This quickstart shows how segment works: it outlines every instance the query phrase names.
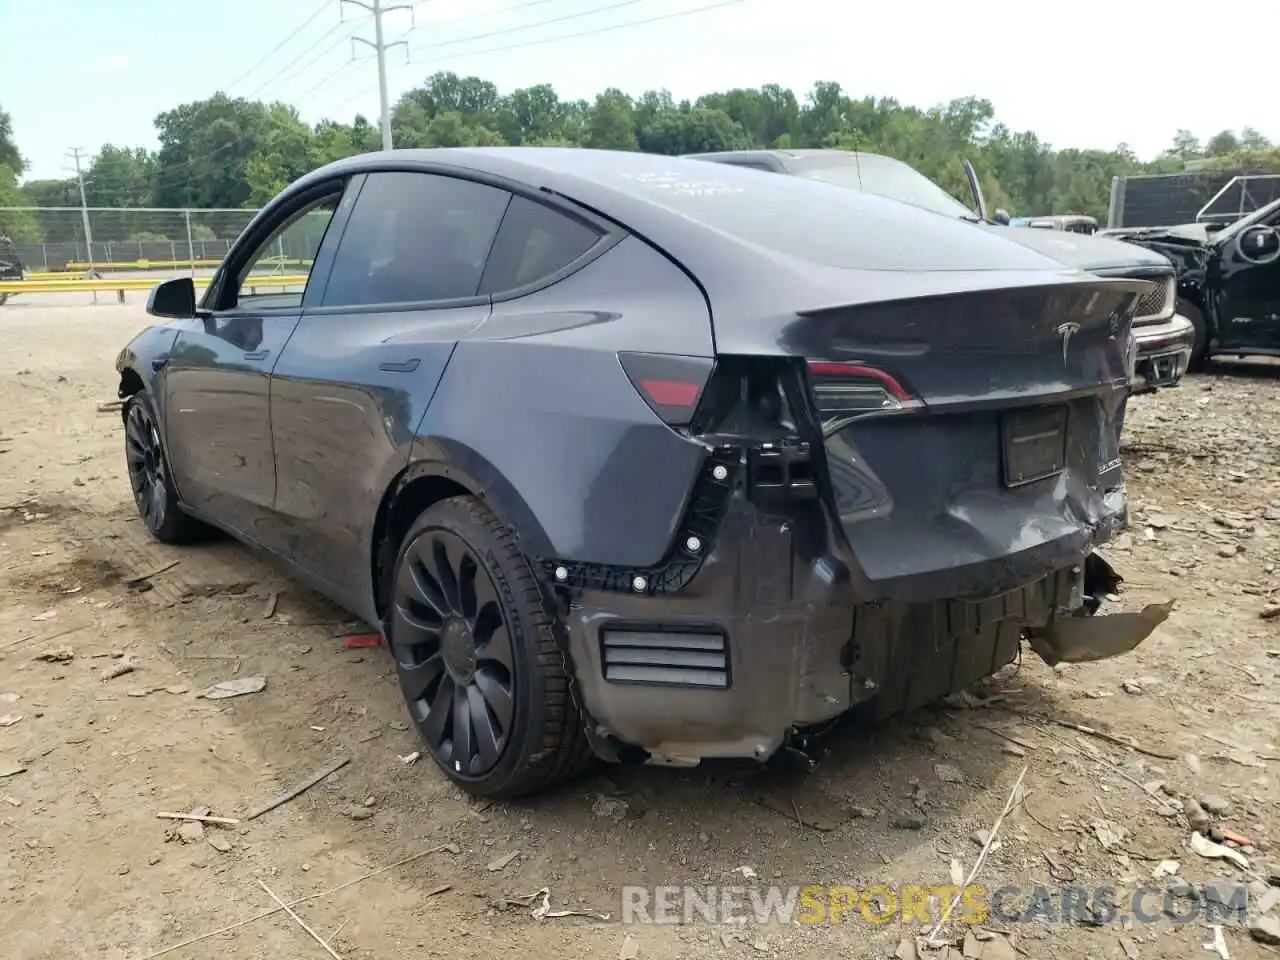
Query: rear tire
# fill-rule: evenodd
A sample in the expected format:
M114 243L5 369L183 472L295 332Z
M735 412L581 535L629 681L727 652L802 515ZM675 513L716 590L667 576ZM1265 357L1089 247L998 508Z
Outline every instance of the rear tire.
M512 532L474 497L454 497L429 507L406 533L395 564L386 619L386 634L409 712L429 754L449 779L473 796L514 797L548 789L577 775L594 760L581 715L573 701L565 657L557 643L540 587Z
M1206 322L1202 313L1195 305L1185 299L1179 298L1176 302L1176 312L1188 318L1194 327L1195 335L1191 356L1188 365L1188 369L1194 371L1202 370L1208 363L1210 356L1208 345L1208 332Z
M175 545L190 543L205 539L212 533L211 528L182 511L172 480L166 454L161 440L155 409L144 390L126 400L124 411L126 465L139 516L153 537L163 543Z

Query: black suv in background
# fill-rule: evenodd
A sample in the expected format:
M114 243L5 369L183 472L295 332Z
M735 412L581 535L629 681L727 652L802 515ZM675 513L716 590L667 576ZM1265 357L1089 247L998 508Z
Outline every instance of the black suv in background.
M13 242L9 237L0 235L0 281L9 280L22 280L24 276L24 268Z
M1190 318L1196 334L1191 361L1193 367L1207 362L1213 355L1280 356L1280 200L1276 200L1228 225L1201 222L1171 226L1108 229L1104 234L1166 255L1177 269L1177 312Z
M1006 216L989 220L973 168L966 164L977 210L970 209L911 166L888 156L833 150L752 150L687 155L691 158L808 178L897 200L946 216L974 222L976 228L1001 230L1006 238L1069 266L1104 277L1143 279L1158 285L1141 303L1133 322L1138 357L1132 375L1132 393L1143 393L1178 384L1190 363L1196 332L1191 321L1175 312L1176 288L1174 268L1167 257L1134 244L1066 231L1010 227Z

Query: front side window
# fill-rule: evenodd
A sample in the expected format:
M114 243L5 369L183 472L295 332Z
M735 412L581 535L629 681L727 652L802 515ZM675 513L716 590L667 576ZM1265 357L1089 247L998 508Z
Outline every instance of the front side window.
M308 206L288 219L258 248L238 273L235 302L238 306L255 308L272 307L301 308L306 283L281 288L274 279L283 276L305 276L308 281L317 255L341 197L341 193L334 193Z
M413 172L372 173L361 190L339 246L325 294L324 306L349 306L457 300L475 296L497 230L511 196L499 188L451 177Z

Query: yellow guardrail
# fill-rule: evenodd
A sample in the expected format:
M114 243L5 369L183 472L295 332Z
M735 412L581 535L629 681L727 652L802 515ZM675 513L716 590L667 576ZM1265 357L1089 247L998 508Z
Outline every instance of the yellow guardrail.
M174 269L205 268L218 267L223 261L219 258L198 258L194 260L187 259L177 260L157 260L139 259L131 261L108 261L91 264L86 261L68 261L63 272L82 273L92 268L99 272L119 270ZM312 261L294 258L274 257L263 257L256 262L261 265L290 266L312 266Z
M96 279L72 278L44 280L0 281L0 303L10 295L25 294L87 292L116 292L120 302L124 302L125 291L150 290L163 281L152 278L137 278L121 277ZM306 287L308 275L266 275L259 277L249 277L244 284L252 293L258 289L276 289L288 287ZM207 286L211 278L195 278L193 282L198 288Z

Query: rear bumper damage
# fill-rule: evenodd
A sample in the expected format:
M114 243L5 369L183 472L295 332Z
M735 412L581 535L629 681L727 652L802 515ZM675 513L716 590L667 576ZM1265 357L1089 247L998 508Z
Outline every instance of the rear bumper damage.
M1149 393L1159 388L1177 386L1190 363L1195 337L1194 327L1188 318L1175 313L1168 321L1134 327L1133 331L1137 346L1137 361L1131 391L1136 394Z
M566 572L578 589L562 591L562 611L581 706L588 717L597 751L608 759L625 759L636 746L653 762L687 766L712 756L768 758L795 737L863 704L880 718L914 709L963 689L1016 659L1023 638L1047 663L1074 662L1118 655L1136 647L1168 616L1168 607L1149 608L1140 614L1092 615L1120 580L1093 550L1123 523L1124 495L1099 498L1091 507L1103 511L1068 537L964 570L958 579L939 573L935 597L867 596L865 582L857 579L848 545L810 485L775 489L771 498L738 474L716 482L711 472L734 461L712 459L683 533L683 562L649 574L646 584L581 569ZM962 598L951 595L960 583L987 587Z

